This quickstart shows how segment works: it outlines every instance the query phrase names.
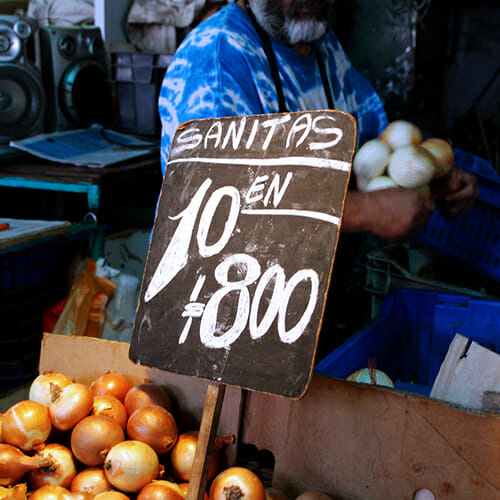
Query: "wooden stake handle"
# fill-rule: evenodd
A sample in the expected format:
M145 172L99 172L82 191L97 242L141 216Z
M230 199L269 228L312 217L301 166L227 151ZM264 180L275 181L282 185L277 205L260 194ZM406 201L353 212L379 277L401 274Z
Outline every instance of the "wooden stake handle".
M198 437L191 478L189 484L186 500L203 500L207 484L209 467L211 462L214 442L216 435L223 402L225 390L225 384L210 384L208 387L201 424Z

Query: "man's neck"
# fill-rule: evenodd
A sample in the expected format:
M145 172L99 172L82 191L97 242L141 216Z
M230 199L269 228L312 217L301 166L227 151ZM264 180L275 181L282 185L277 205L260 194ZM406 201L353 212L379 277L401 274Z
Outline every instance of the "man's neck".
M312 44L304 43L303 44L299 44L292 46L290 46L290 48L299 54L303 56L306 56L312 53ZM248 13L245 5L245 0L237 0L236 3L239 7L243 9L246 13Z

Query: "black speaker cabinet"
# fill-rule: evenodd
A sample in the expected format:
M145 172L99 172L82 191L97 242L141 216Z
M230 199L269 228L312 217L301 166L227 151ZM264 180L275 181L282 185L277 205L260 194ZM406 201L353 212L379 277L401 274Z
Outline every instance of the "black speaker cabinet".
M109 75L109 63L99 27L40 26L40 31L43 80L48 99L45 130L49 132L88 127L91 123L108 124L112 117L112 93Z
M20 139L43 132L46 98L40 68L40 57L39 32L36 20L18 16L0 15L0 144L8 144L10 140Z

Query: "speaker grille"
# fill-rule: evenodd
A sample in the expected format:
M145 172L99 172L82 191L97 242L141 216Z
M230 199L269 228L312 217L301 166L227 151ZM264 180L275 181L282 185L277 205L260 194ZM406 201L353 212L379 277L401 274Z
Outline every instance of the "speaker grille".
M13 139L26 137L40 131L43 125L43 118L45 106L44 90L40 80L34 76L30 70L21 65L1 64L0 69L0 144L6 144Z

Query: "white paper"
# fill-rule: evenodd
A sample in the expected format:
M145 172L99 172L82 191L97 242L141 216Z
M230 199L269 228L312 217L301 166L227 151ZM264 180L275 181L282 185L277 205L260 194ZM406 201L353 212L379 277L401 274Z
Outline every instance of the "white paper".
M24 139L10 142L10 146L47 160L89 167L100 168L108 165L151 153L157 146L157 144L141 140L134 136L120 133L107 129L99 125L93 125L88 129L79 129L38 135Z

